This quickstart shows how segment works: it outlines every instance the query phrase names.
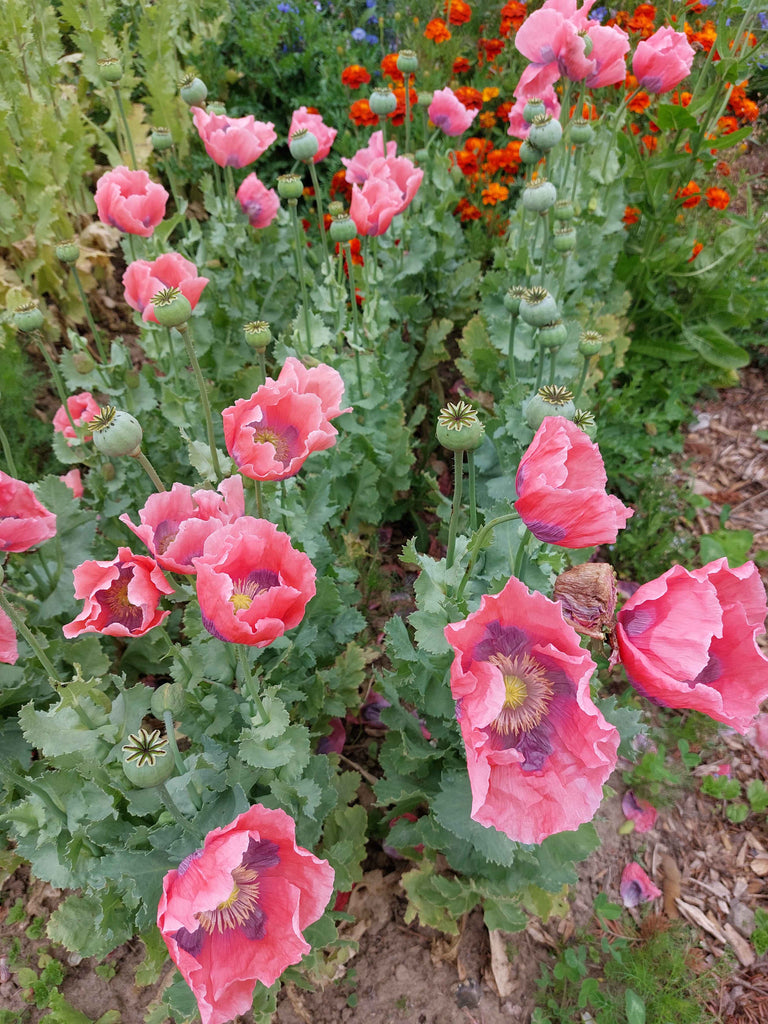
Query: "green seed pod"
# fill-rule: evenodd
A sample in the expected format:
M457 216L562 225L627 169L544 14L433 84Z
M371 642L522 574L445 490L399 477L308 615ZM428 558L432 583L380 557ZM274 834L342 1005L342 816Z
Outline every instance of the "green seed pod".
M529 132L528 139L532 145L540 150L547 151L551 149L560 142L563 132L560 122L548 114L534 116Z
M561 386L548 385L542 388L529 399L524 408L524 416L528 425L536 431L547 416L562 416L570 420L575 414L575 408L570 390Z
M170 131L167 127L154 127L151 133L151 142L155 151L160 152L167 150L173 146L173 140Z
M419 107L426 109L432 102L434 96L433 92L424 90L417 93Z
M39 329L44 324L45 320L43 313L35 302L26 302L17 307L14 313L14 321L18 329L24 332L31 332Z
M141 376L138 370L131 370L126 373L125 380L126 387L131 390L135 390L139 388L141 380Z
M583 145L591 141L593 133L593 128L589 121L581 118L571 122L570 127L570 141L576 145Z
M245 334L247 343L257 350L265 350L272 340L271 330L268 322L264 321L254 321L244 325L243 329Z
M152 713L155 717L162 720L167 709L175 720L179 717L185 705L185 694L183 686L179 683L165 683L153 691L150 705Z
M412 50L408 49L404 49L399 51L396 64L399 71L406 73L415 73L418 68L418 59L417 54Z
M219 116L223 116L227 114L226 107L223 103L219 102L213 102L208 105L208 112Z
M55 248L55 253L58 260L65 264L73 264L77 261L80 251L77 242L73 240L69 240L58 244Z
M91 372L95 368L96 363L90 353L84 350L73 352L72 358L72 362L75 369L79 374L85 375Z
M545 212L553 206L557 198L557 191L553 183L542 177L527 183L522 193L522 204L525 209L532 212Z
M566 253L571 251L575 248L577 239L575 229L569 225L560 228L554 232L553 241L553 246L555 250L562 253Z
M579 33L580 38L582 38L584 45L584 56L589 57L593 49L593 39L584 31Z
M173 773L174 769L173 759L166 754L162 757L158 757L153 763L146 762L140 765L135 762L129 761L123 761L123 770L126 777L133 787L141 789L155 787L167 781Z
M167 740L157 729L150 732L142 728L138 733L129 736L129 742L124 746L123 771L129 781L137 788L150 788L165 782L173 774L174 766L172 758L168 757L166 752Z
M597 425L593 413L588 410L584 410L578 409L573 417L573 423L586 433L591 440L595 440L597 433Z
M112 57L102 58L97 60L97 65L101 79L105 82L113 84L119 82L123 74L123 69L120 61L116 58Z
M332 217L338 217L346 213L343 203L335 199L328 204L327 212Z
M341 243L348 242L357 236L357 229L354 220L346 214L332 219L329 229L329 234L332 241Z
M537 98L530 98L526 103L523 110L523 118L530 125L536 116L542 115L546 114L546 108L544 102Z
M281 198L288 199L297 199L301 197L303 193L303 184L302 180L298 175L290 174L287 174L278 176L277 183L278 194Z
M438 442L447 449L453 451L472 451L478 448L482 442L485 432L485 427L480 421L475 411L467 402L461 400L456 403L449 403L440 413L437 420L436 435Z
M191 106L198 106L206 100L207 96L207 88L205 84L202 80L191 74L187 74L182 79L180 85L180 94L184 102Z
M527 138L520 144L519 155L520 159L523 164L530 165L538 163L544 157L544 153L530 142Z
M575 210L571 201L567 199L558 199L555 204L553 211L555 220L560 221L570 221L574 219L575 215Z
M317 153L319 148L319 143L317 138L312 132L305 128L302 128L293 133L289 141L289 149L292 157L296 160L303 162L310 162Z
M131 414L106 405L93 420L88 423L88 428L93 432L93 444L100 453L108 457L134 456L139 452L143 434L141 425Z
M588 358L597 354L602 347L604 340L603 336L599 332L593 331L583 331L578 344L578 351L584 356Z
M369 104L371 111L379 116L385 116L395 111L397 107L397 99L394 93L388 87L374 89L370 95L369 100Z
M521 301L526 291L526 287L519 285L514 285L506 293L503 300L504 305L508 312L513 315L518 315Z
M101 473L102 477L105 481L110 482L115 479L116 471L114 464L110 462L105 462L101 468Z
M177 287L162 289L152 297L152 301L155 317L159 324L168 328L175 327L180 329L192 315L192 305Z
M534 327L541 327L559 319L559 311L556 300L546 288L539 286L534 286L525 292L520 302L519 315L524 322Z
M551 323L546 324L539 328L537 338L539 344L546 350L555 350L560 348L565 342L567 338L567 329L562 321L558 320Z

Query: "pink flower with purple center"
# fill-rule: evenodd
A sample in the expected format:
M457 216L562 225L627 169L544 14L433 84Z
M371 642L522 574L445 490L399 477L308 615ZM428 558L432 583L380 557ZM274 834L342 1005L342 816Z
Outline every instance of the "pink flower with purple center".
M640 864L632 862L623 869L620 885L620 892L624 906L630 908L635 907L641 903L648 902L662 895L661 891L656 887Z

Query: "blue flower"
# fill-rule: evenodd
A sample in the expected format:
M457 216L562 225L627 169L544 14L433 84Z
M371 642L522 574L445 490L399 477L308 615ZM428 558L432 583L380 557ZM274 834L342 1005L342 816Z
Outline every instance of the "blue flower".
M298 8L292 4L287 2L282 2L277 4L277 10L283 13L298 13Z
M368 9L375 7L376 3L376 0L366 0L365 5Z
M603 6L594 8L590 11L589 15L589 19L601 22L605 16L607 12L607 8Z
M760 25L763 30L768 30L768 14L764 12L758 13L758 18Z
M373 34L366 34L365 41L370 45L377 45L379 41L378 36Z
M359 27L352 30L351 35L352 39L358 42L364 41L366 37L366 33L364 29Z

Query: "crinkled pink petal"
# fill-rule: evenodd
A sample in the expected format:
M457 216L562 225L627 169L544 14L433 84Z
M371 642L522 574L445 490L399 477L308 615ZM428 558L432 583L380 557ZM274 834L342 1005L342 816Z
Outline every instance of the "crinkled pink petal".
M370 175L370 164L376 159L397 156L397 142L388 140L385 155L384 150L382 130L372 133L369 139L368 146L357 151L352 158L340 158L346 169L345 179L351 184L355 183L362 185Z
M279 197L274 189L268 189L260 180L253 171L243 181L236 194L242 209L248 218L251 226L257 229L262 229L270 225L277 215L280 206Z
M626 55L630 48L629 38L626 32L615 26L603 26L595 22L590 22L587 33L593 45L590 57L596 68L586 76L586 84L590 89L623 83L626 76Z
M625 817L633 821L635 825L635 831L643 833L654 827L658 813L657 809L647 800L635 797L630 789L625 793L622 803L622 809Z
M58 478L69 487L72 492L74 498L78 499L82 497L84 493L83 485L79 469L75 467Z
M640 865L636 862L631 862L623 869L620 885L620 892L625 907L634 907L641 903L650 901L662 895L661 891L657 888Z
M1 607L0 610L0 662L8 664L15 664L18 658L18 647L15 629L9 617Z
M13 552L22 552L34 548L55 536L57 519L55 514L46 509L38 500L28 484L0 471L0 551Z
M643 39L638 43L632 61L633 73L637 79L639 88L655 94L665 93L675 88L690 74L695 52L683 32L678 32L667 26L662 26L647 39Z
M478 112L467 108L459 101L450 86L434 92L432 100L428 108L428 114L430 121L447 135L452 137L460 135L470 127Z

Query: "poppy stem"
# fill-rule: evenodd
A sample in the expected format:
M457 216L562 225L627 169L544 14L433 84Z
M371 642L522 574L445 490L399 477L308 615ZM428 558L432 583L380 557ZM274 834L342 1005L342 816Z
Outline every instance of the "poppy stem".
M51 374L55 388L58 394L72 428L77 435L77 427L68 406L66 390L65 391L62 378L57 366L48 352L39 331L33 331L32 334Z
M189 321L175 328L182 334L188 358L192 366L201 398L205 419L211 458L212 467L217 480L221 480L222 475L218 459L210 405L206 386L195 351Z
M516 381L516 369L514 351L516 327L517 318L515 313L510 315L510 323L508 341L508 371L509 383L514 384Z
M550 351L550 384L555 385L556 364L557 356L557 350L553 348Z
M454 559L456 538L458 527L458 520L460 515L463 487L463 472L464 450L454 452L454 487L452 511L449 526L449 532L446 559L446 568L451 568Z
M198 840L203 838L203 834L181 812L168 791L164 782L160 782L156 787L159 792L167 810L184 831L195 837Z
M132 136L118 84L115 84L114 91L116 96L118 109L124 128L126 137L126 141L132 164L131 170L135 170L138 166L135 153Z
M186 769L179 750L175 735L175 728L172 711L165 709L163 713L163 718L167 739L175 764L177 775L181 776L185 774ZM186 786L187 792L194 807L199 811L201 808L201 800L191 781Z
M142 467L150 478L157 491L165 493L166 489L148 458L143 453L140 448L134 456L133 456Z
M250 666L248 662L246 647L241 644L236 644L238 661L241 667L245 685L249 696L253 702L260 717L262 726L269 722L269 715L265 708L258 691L258 687Z
M71 268L81 300L83 304L87 321L93 335L102 363L108 362L100 332L99 332L92 315L87 297L86 297L76 265L73 263Z
M298 200L291 198L288 203L293 229L296 264L300 284L306 339L306 348L308 352L311 348L309 314L309 305L304 274L303 250L297 210Z
M54 666L35 637L29 629L23 619L19 617L15 609L0 591L0 608L7 615L17 632L21 634L30 647L49 677L50 684L57 683L61 684Z
M308 165L315 195L318 219L323 251L323 267L326 274L330 273L331 267L328 242L324 222L324 211L321 196L321 192L314 161L310 158Z
M526 526L521 538L520 543L516 553L515 561L513 570L513 574L517 579L521 579L521 574L524 570L527 562L526 553L529 532Z
M535 390L538 391L542 386L544 366L544 350L543 345L539 342L538 367L537 378Z
M474 451L468 449L467 456L469 491L469 520L470 530L474 533L477 529L476 481Z
M255 498L256 498L257 518L263 518L262 492L261 491L261 482L257 478L254 482Z
M485 540L495 528L505 522L512 521L519 518L518 512L512 512L495 518L484 525L472 540L472 546L473 552L470 558L470 562L459 586L456 596L456 603L461 601L465 587L471 576L471 574L477 559L477 553L484 549L485 545Z
M584 355L583 360L583 364L579 380L574 392L574 403L580 397L585 381L590 360L590 358Z
M11 450L7 435L0 425L0 444L2 447L10 475L13 477L17 477L17 471Z
M411 114L410 91L410 83L411 73L406 72L404 76L405 119L405 152L410 154L410 130ZM383 155L386 155L386 147Z

